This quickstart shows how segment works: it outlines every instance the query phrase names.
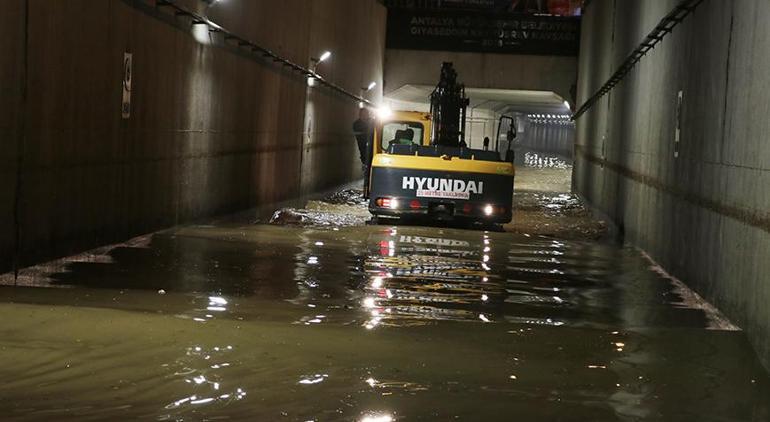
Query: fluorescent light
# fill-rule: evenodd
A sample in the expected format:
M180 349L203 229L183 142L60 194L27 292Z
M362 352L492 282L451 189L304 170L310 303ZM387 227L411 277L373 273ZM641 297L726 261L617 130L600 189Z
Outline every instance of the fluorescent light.
M375 86L376 88L377 83L373 81L368 85L367 90L372 90Z
M328 60L332 55L333 54L329 51L325 51L320 57L318 61L320 62L318 63Z

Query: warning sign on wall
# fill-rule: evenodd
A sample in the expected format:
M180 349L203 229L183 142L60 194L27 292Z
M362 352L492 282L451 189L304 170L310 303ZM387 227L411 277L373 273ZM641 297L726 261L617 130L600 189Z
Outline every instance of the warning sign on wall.
M122 118L126 119L130 118L131 108L131 100L132 66L132 53L124 53L123 66L122 96Z

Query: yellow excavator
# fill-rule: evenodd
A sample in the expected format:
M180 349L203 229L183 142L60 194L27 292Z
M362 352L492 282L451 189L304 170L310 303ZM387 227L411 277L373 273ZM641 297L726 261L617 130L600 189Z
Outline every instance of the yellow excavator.
M430 97L431 113L404 111L380 113L374 131L368 188L365 193L369 200L369 211L377 218L427 217L434 220L472 222L487 224L501 224L511 222L514 177L513 152L512 145L516 134L515 119L508 116L501 116L493 150L487 141L482 149L468 148L466 141L466 113L469 102L463 85L457 82L457 74L451 63L443 63L440 80Z

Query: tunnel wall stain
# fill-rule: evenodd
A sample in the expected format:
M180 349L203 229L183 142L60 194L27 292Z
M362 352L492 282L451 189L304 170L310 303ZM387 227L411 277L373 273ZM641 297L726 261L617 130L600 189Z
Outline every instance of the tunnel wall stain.
M770 127L770 58L760 52L770 49L770 31L761 18L770 14L770 3L759 1L730 2L706 0L614 89L578 120L574 188L615 221L626 240L641 246L670 271L715 304L747 332L765 366L770 368L770 287L767 276L770 271L770 189L770 143L766 142ZM597 0L591 3L584 17L578 88L580 104L597 90L638 43L677 2L644 0L628 1ZM683 96L679 145L675 146L677 96L680 90Z
M359 110L357 104L339 95L309 89L304 77L210 44L209 32L199 33L194 25L185 30L148 15L123 0L12 0L0 6L0 86L4 87L0 100L0 270L10 269L14 254L12 204L19 199L20 264L26 265L188 221L291 199L358 178L360 171L350 127ZM200 0L183 0L179 3L205 14L228 30L253 40L295 62L306 65L323 50L334 51L333 59L317 68L324 77L354 93L371 80L380 82L384 45L385 9L374 0L269 1L231 0L209 6ZM121 119L123 52L133 53L132 111L129 120ZM22 59L26 53L29 62L27 107L19 107ZM24 155L19 159L15 141L20 128L24 127ZM19 192L14 191L16 166L20 161L23 184ZM23 27L24 5L29 4L29 26ZM26 52L22 42L25 31L30 38ZM380 94L373 91L370 98L377 102Z
M24 0L10 0L3 4L4 13L0 13L0 74L0 268L11 268L14 253L15 235L15 212L17 197L17 175L19 156L18 148L21 141L20 121L21 115L19 111L23 102L20 82L23 78L24 54L24 22L25 8Z

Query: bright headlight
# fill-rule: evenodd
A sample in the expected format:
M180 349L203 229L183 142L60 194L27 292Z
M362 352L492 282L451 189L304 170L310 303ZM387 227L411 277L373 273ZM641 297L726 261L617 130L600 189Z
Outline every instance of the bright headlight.
M384 105L377 109L377 115L382 121L391 117L393 113L391 108L386 105Z

